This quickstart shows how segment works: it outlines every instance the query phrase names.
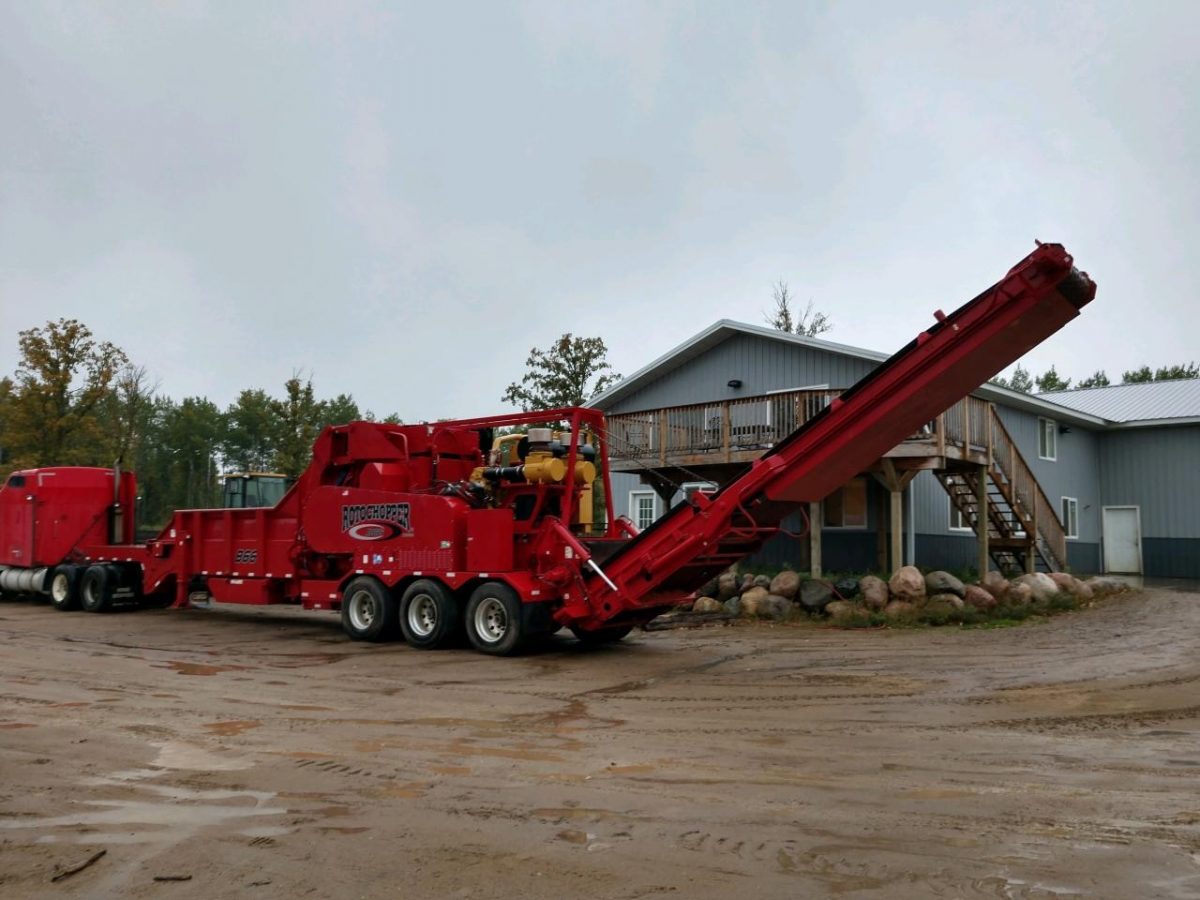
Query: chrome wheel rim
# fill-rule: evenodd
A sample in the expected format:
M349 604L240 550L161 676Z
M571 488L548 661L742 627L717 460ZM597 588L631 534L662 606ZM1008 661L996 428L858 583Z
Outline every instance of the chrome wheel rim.
M365 590L359 590L352 595L349 601L349 608L348 613L351 624L358 631L367 631L376 620L378 613L376 600L372 594Z
M480 602L477 606L473 618L474 629L478 637L486 643L496 643L502 640L505 636L509 627L508 614L502 602L494 597L488 597Z
M412 598L409 604L407 612L407 621L410 631L418 637L428 637L436 630L438 622L438 612L437 603L431 595L422 593Z
M51 584L51 596L53 601L60 604L66 602L69 595L69 586L67 576L63 573L58 573L53 576Z

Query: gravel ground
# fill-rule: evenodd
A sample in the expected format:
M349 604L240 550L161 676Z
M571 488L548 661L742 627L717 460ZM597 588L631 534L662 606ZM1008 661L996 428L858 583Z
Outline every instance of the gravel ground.
M424 653L396 644L365 646L345 641L334 618L274 609L62 614L41 603L9 600L0 605L0 894L7 900L29 897L321 898L806 897L1200 897L1200 594L1150 589L1104 601L1088 610L1008 629L870 630L745 626L637 634L616 646L586 651L565 637L526 657L496 660L464 650ZM57 881L51 880L103 852L90 866Z

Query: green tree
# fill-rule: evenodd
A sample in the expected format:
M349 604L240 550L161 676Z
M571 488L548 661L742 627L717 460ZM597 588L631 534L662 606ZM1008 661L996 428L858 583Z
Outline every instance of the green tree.
M812 300L808 301L804 309L793 313L792 308L792 297L787 283L781 280L773 286L773 298L774 306L771 312L765 317L768 324L777 330L809 337L813 337L832 330L833 324L825 313L814 310Z
M339 394L333 398L322 402L320 408L320 429L330 425L339 425L364 419L364 416L356 402L350 394Z
M581 405L620 380L621 376L614 372L606 358L607 348L600 337L575 337L567 332L546 350L532 348L526 362L527 370L521 381L510 383L501 400L519 405L525 411Z
M271 396L261 389L247 389L240 393L236 402L229 407L225 414L225 427L220 444L221 454L227 466L239 471L267 471L273 466L279 437L276 413Z
M307 466L311 458L312 446L322 424L322 405L316 401L311 379L302 382L297 374L285 383L285 397L281 400L271 399L270 407L275 419L273 425L275 434L274 457L274 468L290 477L297 477Z
M9 423L13 400L14 385L12 379L4 377L0 379L0 464L7 465L11 456L10 443L12 439ZM0 471L0 478L6 473Z
M1064 379L1059 376L1054 365L1044 373L1035 379L1037 390L1040 393L1059 391L1065 391L1070 389L1071 379Z
M1155 381L1180 380L1184 380L1200 378L1200 371L1194 362L1181 365L1174 365L1158 368L1155 373Z
M105 398L102 405L102 418L108 458L124 460L126 466L132 466L151 427L154 395L158 385L151 384L146 368L127 364L116 376L112 389Z
M1029 372L1024 368L1018 364L1014 370L1011 378L997 377L993 379L991 383L1023 393L1029 393L1032 391L1034 384Z
M18 339L20 358L8 406L6 427L14 461L24 465L106 464L102 424L97 418L118 374L129 363L124 352L110 342L96 340L88 327L77 320L60 318L41 327L20 331Z
M1080 381L1076 385L1076 389L1092 388L1099 387L1106 387L1111 384L1104 370L1097 370L1094 374Z
M1125 371L1122 377L1122 384L1145 383L1159 381L1182 380L1200 378L1200 371L1195 363L1166 365L1153 370L1146 364L1137 369Z

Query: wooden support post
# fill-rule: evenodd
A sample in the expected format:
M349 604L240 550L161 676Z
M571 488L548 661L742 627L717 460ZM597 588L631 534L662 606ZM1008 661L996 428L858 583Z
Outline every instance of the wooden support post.
M876 570L882 573L886 573L888 566L888 551L887 528L888 505L887 498L883 492L876 492Z
M721 409L721 443L725 462L731 462L731 411L729 402L722 402Z
M893 572L903 565L903 490L894 488L890 493L891 561L891 568Z
M810 502L808 512L809 518L811 578L818 579L822 577L822 506L820 502Z
M982 465L978 467L977 502L977 517L976 530L978 542L978 574L981 579L988 570L990 558L989 547L989 519L987 482L989 466Z
M667 424L667 410L664 409L659 411L659 431L660 453L660 465L665 467L667 458L668 429Z

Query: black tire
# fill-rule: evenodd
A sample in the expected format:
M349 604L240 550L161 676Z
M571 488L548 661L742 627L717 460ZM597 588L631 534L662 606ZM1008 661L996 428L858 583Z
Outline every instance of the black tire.
M343 591L341 615L343 630L354 641L379 642L391 639L395 635L398 618L398 604L392 592L374 577L361 576L352 580Z
M597 646L622 641L633 629L634 625L624 625L622 626L589 631L572 626L571 631L580 643L589 646Z
M116 580L113 573L107 566L99 565L92 565L85 570L80 584L79 593L80 605L83 610L96 613L108 611L112 605L112 598Z
M467 603L465 617L465 629L470 643L481 652L492 655L506 656L518 653L524 642L525 636L521 602L511 587L499 582L487 582L475 589Z
M60 611L71 611L79 608L80 597L79 587L80 575L80 567L65 565L57 567L52 573L49 580L48 591L53 606Z
M462 627L459 607L446 587L438 582L428 579L421 579L410 584L401 597L399 609L399 624L405 641L411 646L418 649L433 649L445 646L458 636Z

